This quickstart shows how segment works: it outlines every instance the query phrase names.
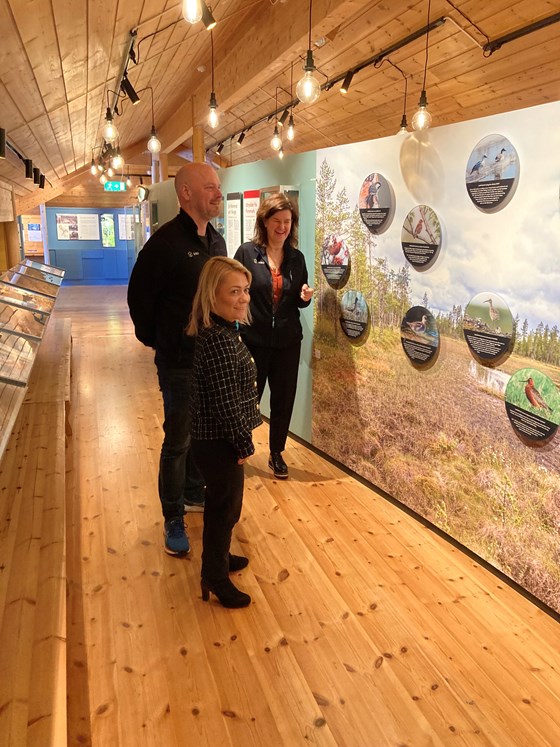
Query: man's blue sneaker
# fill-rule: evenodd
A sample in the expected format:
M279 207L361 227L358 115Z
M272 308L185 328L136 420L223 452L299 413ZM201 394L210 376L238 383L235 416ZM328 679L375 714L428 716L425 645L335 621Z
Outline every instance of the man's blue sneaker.
M164 547L166 553L173 556L183 556L189 553L190 549L190 543L185 531L184 523L182 518L175 518L164 523L164 538L165 542Z

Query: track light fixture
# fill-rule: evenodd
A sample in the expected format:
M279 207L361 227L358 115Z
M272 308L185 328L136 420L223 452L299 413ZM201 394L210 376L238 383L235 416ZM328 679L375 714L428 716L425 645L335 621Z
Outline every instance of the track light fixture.
M354 72L350 69L346 74L340 88L340 93L344 95L347 94L354 76Z
M296 94L301 103L312 104L320 97L321 87L319 81L315 78L313 74L316 69L314 62L311 46L312 16L312 0L309 0L309 30L308 47L306 61L304 68L304 75L299 81L296 88Z
M33 180L34 184L38 185L40 181L40 179L41 173L39 168L35 167L33 169Z
M45 187L45 175L43 174L40 175L39 187L40 189L44 189Z
M211 31L217 24L217 23L212 13L211 8L207 6L206 2L202 2L202 14L201 19L207 31Z
M199 22L202 18L203 10L202 6L203 4L202 0L183 0L182 7L182 14L186 21L192 24Z
M423 84L419 102L419 107L412 120L412 125L414 129L420 131L429 128L431 124L432 117L427 108L428 105L426 93L426 76L428 64L428 44L429 38L430 12L431 0L428 0L428 14L426 34L426 39L425 62L424 69Z
M31 180L33 180L33 167L32 160L30 159L24 159L25 171L25 178Z
M6 132L4 128L0 128L0 159L5 159L6 155Z
M286 108L281 116L279 120L279 125L283 126L288 118L288 117L290 113L290 109Z
M224 143L222 142L217 146L216 151L216 152L219 156L221 154L224 148Z
M110 107L107 107L106 114L105 122L104 126L102 130L102 136L105 141L112 144L117 140L119 135L117 127L113 124L113 115Z
M211 92L209 104L208 124L211 128L215 129L218 125L217 103L214 86L214 54L213 31L210 31L211 41Z
M139 103L140 99L138 95L128 78L126 72L125 73L121 82L121 88L123 92L130 100L133 105Z
M242 131L239 136L237 140L237 144L240 146L245 138L245 131Z

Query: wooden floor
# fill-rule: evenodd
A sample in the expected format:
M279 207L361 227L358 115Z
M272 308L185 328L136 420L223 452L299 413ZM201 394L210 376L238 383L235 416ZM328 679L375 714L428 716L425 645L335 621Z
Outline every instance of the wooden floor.
M193 549L189 559L171 559L162 551L162 522L156 488L162 413L151 352L135 340L127 313L124 287L62 287L55 313L73 318L72 434L68 447L68 712L70 745L176 747L295 747L302 745L361 747L448 745L511 747L560 746L560 626L557 622L486 569L396 507L292 440L286 450L290 481L274 481L267 467L266 425L256 431L257 453L247 468L245 501L232 548L249 556L251 565L233 580L254 599L249 609L232 611L201 600L199 585L202 516L190 516L188 530Z

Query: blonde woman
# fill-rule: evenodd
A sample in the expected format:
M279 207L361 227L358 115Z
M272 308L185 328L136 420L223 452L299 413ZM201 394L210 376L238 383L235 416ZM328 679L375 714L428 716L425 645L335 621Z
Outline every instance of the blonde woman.
M193 455L206 483L201 576L202 599L207 602L211 591L224 606L231 608L245 607L251 603L251 597L237 589L229 578L228 573L242 569L248 565L248 558L229 554L232 531L240 516L242 505L244 477L244 464L254 452L252 432L261 422L258 401L255 364L239 333L239 325L248 323L249 317L251 273L237 261L226 257L214 257L207 261L202 271L187 331L188 335L196 336L194 364L194 389L191 432Z

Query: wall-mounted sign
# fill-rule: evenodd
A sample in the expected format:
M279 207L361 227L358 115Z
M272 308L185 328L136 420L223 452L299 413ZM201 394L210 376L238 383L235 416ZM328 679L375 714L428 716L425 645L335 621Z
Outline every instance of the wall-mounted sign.
M126 181L108 181L104 183L104 190L111 192L126 192Z
M112 214L102 214L100 217L101 223L101 227L102 247L113 248L116 246L115 228L114 218Z
M368 330L369 322L369 309L366 300L361 292L354 290L348 290L342 295L340 322L342 329L348 338L356 342L361 341L363 337Z
M348 280L351 268L350 255L349 250L344 239L334 234L330 234L325 239L323 243L321 259L321 265L323 273L328 283L332 288L339 289L343 287Z
M493 213L499 211L507 205L515 192L519 179L519 160L516 150L508 139L498 134L493 134L484 138L475 146L468 160L465 177L466 185L469 196L476 207L484 213Z
M485 291L474 296L466 307L463 320L463 334L471 352L477 361L484 365L495 365L510 352L513 340L513 316L506 302L497 294L491 291Z
M556 434L560 421L560 394L554 381L541 371L531 368L526 368L518 371L511 377L507 385L505 395L505 403L507 414L514 429L524 442L528 444L537 444L547 442Z
M421 306L414 306L408 310L401 323L401 344L406 355L413 364L421 368L432 362L439 351L440 339L436 322L429 310Z
M395 209L395 200L393 190L390 184L380 173L374 172L367 176L361 186L359 194L359 207L361 219L372 234L380 234L387 230L392 220Z
M401 243L406 259L416 270L421 271L428 269L435 263L442 243L442 234L441 225L437 215L434 210L426 205L418 205L409 212L404 221L401 232Z

